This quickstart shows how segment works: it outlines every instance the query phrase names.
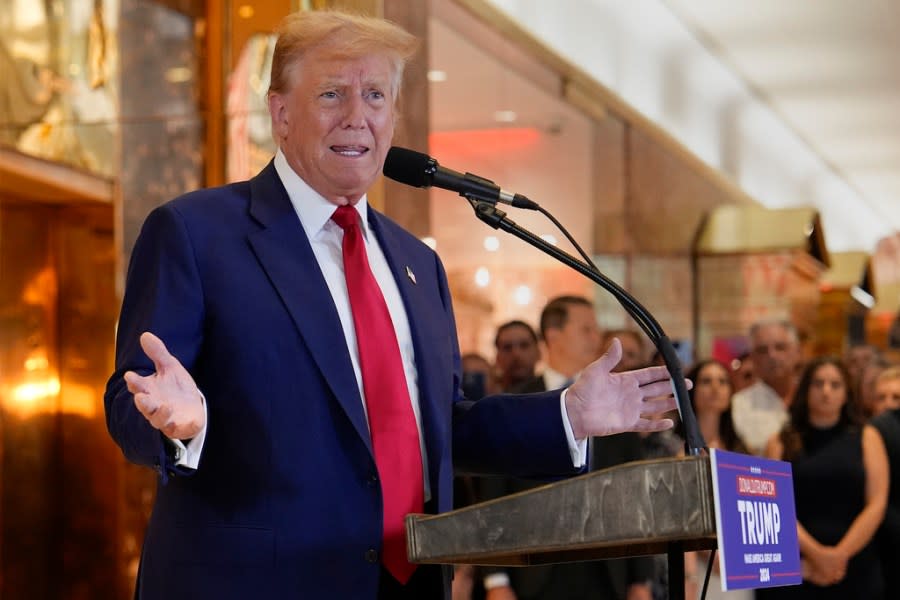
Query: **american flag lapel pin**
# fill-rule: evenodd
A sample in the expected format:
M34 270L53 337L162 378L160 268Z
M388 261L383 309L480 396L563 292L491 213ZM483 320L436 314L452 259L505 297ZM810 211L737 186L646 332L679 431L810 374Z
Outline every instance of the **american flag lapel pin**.
M408 265L404 268L406 269L406 274L413 284L417 283L415 274L413 272L409 266Z

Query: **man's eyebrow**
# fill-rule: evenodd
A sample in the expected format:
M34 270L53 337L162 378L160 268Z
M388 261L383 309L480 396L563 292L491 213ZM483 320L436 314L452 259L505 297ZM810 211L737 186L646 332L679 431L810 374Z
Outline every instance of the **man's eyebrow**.
M343 77L335 76L331 76L321 80L317 87L326 87L341 86L346 85L347 80Z
M316 89L320 90L337 87L342 88L352 86L352 79L343 77L335 76L337 77L330 77L321 81L318 85ZM390 80L385 78L373 78L362 81L361 86L364 89L370 89L374 88L381 89L386 89L390 87Z

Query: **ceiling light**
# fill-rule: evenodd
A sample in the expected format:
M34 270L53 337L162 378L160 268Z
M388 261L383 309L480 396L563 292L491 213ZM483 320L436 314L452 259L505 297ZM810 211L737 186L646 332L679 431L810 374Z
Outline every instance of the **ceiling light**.
M435 238L430 236L422 237L421 241L432 250L436 250L437 242Z
M427 75L427 79L431 82L435 82L435 83L447 81L448 77L446 71L433 69L428 71Z
M520 285L514 290L513 295L514 300L516 304L523 306L530 304L532 300L532 292L531 288L525 285Z
M499 239L495 236L486 236L483 243L486 251L491 252L495 252L499 249L500 245Z
M498 122L509 123L515 122L517 119L517 112L510 110L500 110L494 112L494 120Z
M192 70L187 67L174 67L169 69L165 73L165 79L171 83L183 83L191 80L193 76Z
M483 288L488 286L490 282L490 274L489 270L485 267L479 267L475 273L475 282L477 286Z

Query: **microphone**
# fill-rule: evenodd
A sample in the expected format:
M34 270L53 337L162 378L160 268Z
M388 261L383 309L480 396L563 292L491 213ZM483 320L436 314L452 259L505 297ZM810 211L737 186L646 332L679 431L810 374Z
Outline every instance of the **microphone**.
M425 154L405 148L395 146L390 148L383 167L383 172L386 177L410 186L424 188L432 186L456 192L463 196L495 204L499 202L519 208L537 210L540 206L523 195L505 191L492 181L470 173L462 173L440 166L437 160Z

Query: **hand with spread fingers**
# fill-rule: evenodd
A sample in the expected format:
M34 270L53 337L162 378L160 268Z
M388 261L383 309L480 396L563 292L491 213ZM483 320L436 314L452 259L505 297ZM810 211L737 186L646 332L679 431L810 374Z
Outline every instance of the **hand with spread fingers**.
M124 376L129 391L133 394L136 407L152 426L171 439L185 440L194 437L205 427L206 415L202 397L192 377L176 358L170 354L162 340L150 332L144 332L140 338L141 347L154 364L155 372L143 377L132 371L126 372Z
M676 408L676 402L672 394L672 383L665 367L657 366L615 374L611 371L621 359L622 347L618 339L614 339L606 354L588 366L568 389L565 402L572 429L576 439L582 439L586 437L610 435L629 431L642 432L662 431L674 426L672 419L653 417Z

